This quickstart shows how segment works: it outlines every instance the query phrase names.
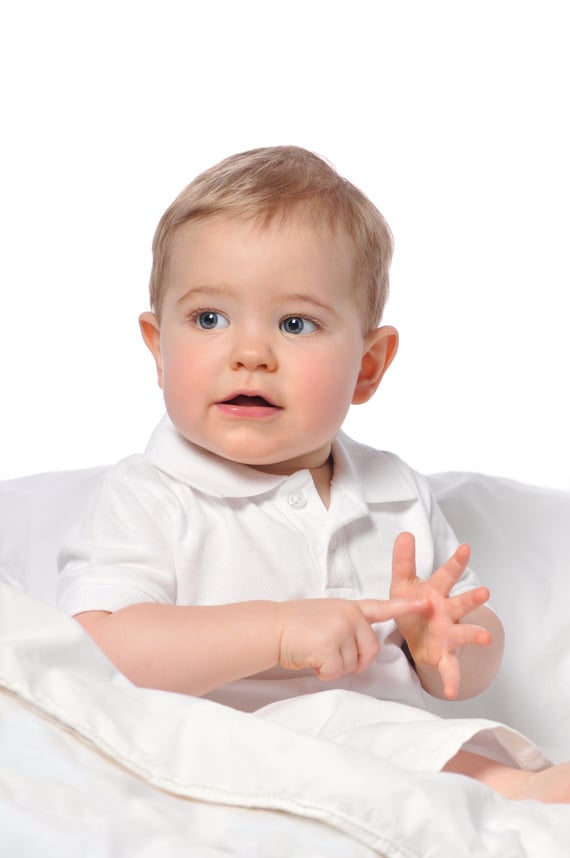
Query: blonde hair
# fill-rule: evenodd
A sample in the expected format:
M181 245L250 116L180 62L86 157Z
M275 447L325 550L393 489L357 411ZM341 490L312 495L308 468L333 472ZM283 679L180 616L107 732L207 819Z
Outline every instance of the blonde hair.
M309 216L312 225L318 226L322 221L333 230L343 229L351 240L354 248L354 285L355 299L362 315L365 332L370 332L379 324L388 294L389 270L393 249L392 233L381 213L361 191L345 179L327 162L313 153L294 145L256 149L231 156L197 176L176 198L159 221L153 240L153 262L150 280L150 305L159 318L165 289L168 262L175 233L185 222L219 216L259 220L262 225L267 225L277 218L285 219L295 214Z

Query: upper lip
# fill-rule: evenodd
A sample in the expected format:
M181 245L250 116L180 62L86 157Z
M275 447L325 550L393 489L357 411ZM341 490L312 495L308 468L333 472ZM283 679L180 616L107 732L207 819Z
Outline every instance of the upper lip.
M245 397L261 399L270 406L278 408L282 406L276 404L266 393L258 390L244 389L240 389L232 392L218 401L221 403L228 403L239 397Z

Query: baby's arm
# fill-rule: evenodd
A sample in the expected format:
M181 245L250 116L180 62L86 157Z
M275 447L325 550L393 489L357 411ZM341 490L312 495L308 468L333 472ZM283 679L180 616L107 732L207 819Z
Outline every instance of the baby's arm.
M366 669L378 653L379 644L370 624L398 618L407 613L416 613L426 609L427 601L421 598L384 600L365 600L319 599L282 602L259 601L215 606L177 606L154 603L137 604L112 613L92 611L79 614L75 617L121 672L138 685L198 695L204 694L227 683L279 665L290 670L312 668L322 680L334 680L347 673L357 673Z
M397 620L398 626L405 639L423 687L436 698L464 699L477 695L489 685L500 667L504 644L504 632L499 618L484 604L490 596L486 587L479 587L452 597L450 591L466 569L470 553L468 546L462 545L427 581L416 577L414 537L408 533L401 533L394 544L391 597L426 598L430 608L421 615L402 617Z

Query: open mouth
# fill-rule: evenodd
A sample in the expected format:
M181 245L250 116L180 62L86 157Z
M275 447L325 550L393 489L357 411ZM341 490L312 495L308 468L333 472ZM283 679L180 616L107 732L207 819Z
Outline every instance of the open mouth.
M248 395L242 394L224 401L223 404L245 407L277 407L272 403L270 402L263 397L258 395Z
M235 393L237 394L222 401L217 404L218 409L223 413L231 417L245 419L258 419L269 418L282 410L281 407L270 401L260 394Z

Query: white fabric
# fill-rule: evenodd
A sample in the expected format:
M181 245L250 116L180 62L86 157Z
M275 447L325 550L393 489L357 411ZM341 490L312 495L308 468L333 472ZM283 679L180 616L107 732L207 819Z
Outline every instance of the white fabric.
M51 604L55 604L57 584L57 553L66 532L76 525L102 477L109 469L104 466L94 468L38 474L0 482L0 578Z
M482 583L491 588L493 604L506 629L506 647L502 670L492 686L479 697L459 703L446 703L429 699L430 709L450 717L485 717L512 725L537 743L552 760L570 759L570 556L567 549L568 523L570 519L570 494L482 474L446 473L428 478L439 504L460 539L472 544L473 564ZM51 605L55 604L57 576L56 553L65 533L74 528L108 468L103 466L76 471L43 473L0 483L0 579Z
M117 465L102 480L84 519L62 548L59 605L71 615L88 610L114 611L131 604L150 601L187 605L211 605L261 599L286 600L317 597L388 598L393 540L403 529L415 533L418 576L426 578L453 553L459 543L432 498L427 482L394 455L373 450L342 436L333 446L334 469L329 510L323 506L308 470L285 476L274 476L224 461L185 441L166 417L154 432L145 455L130 457ZM380 645L380 655L366 673L344 677L330 685L425 707L425 695L401 647L402 640L394 621L374 626ZM250 712L275 700L323 690L322 684L312 671L291 672L275 669L211 692L209 698ZM470 588L478 582L468 569L453 592Z
M567 858L570 833L569 807L507 802L473 781L448 775L409 772L370 753L371 729L359 695L335 699L340 692L302 698L307 709L295 712L296 724L319 734L319 739L299 735L279 724L283 708L251 716L205 701L134 688L119 676L74 621L55 610L56 552L64 533L75 525L107 468L34 475L0 484L0 850L24 858L75 858L79 853L94 858L128 858L132 855L207 858L231 854L248 858L371 858L424 858L427 854L493 858ZM485 475L459 473L430 477L430 485L459 538L471 543L478 576L492 591L494 604L506 627L507 641L504 668L493 686L481 697L459 704L438 704L452 714L492 718L512 724L562 759L570 757L570 660L568 522L570 518L570 495ZM327 728L334 742L323 738Z
M275 702L257 711L256 716L268 719L298 733L343 743L357 749L376 754L404 768L418 772L438 771L462 748L487 756L505 764L535 771L545 768L549 763L540 751L522 735L503 725L484 719L444 719L416 707L343 690L328 690L312 695L309 703L303 696Z
M28 858L110 858L188 858L218 858L228 855L256 858L420 858L431 855L465 858L566 858L569 852L570 806L508 801L472 780L451 775L411 773L379 757L362 742L360 750L335 742L301 736L280 725L200 699L136 688L117 673L77 624L62 613L0 582L0 841L2 854ZM306 722L323 715L322 701L318 695L303 698ZM345 713L354 725L361 702L359 695L348 694Z
M472 700L451 703L428 698L430 710L448 717L488 717L507 723L533 739L554 762L570 758L570 554L568 548L568 535L570 527L570 493L524 484L507 479L478 474L448 473L430 477L430 483L440 506L460 539L471 544L473 565L482 583L491 589L493 606L504 624L506 637L505 652L499 676L485 692Z

